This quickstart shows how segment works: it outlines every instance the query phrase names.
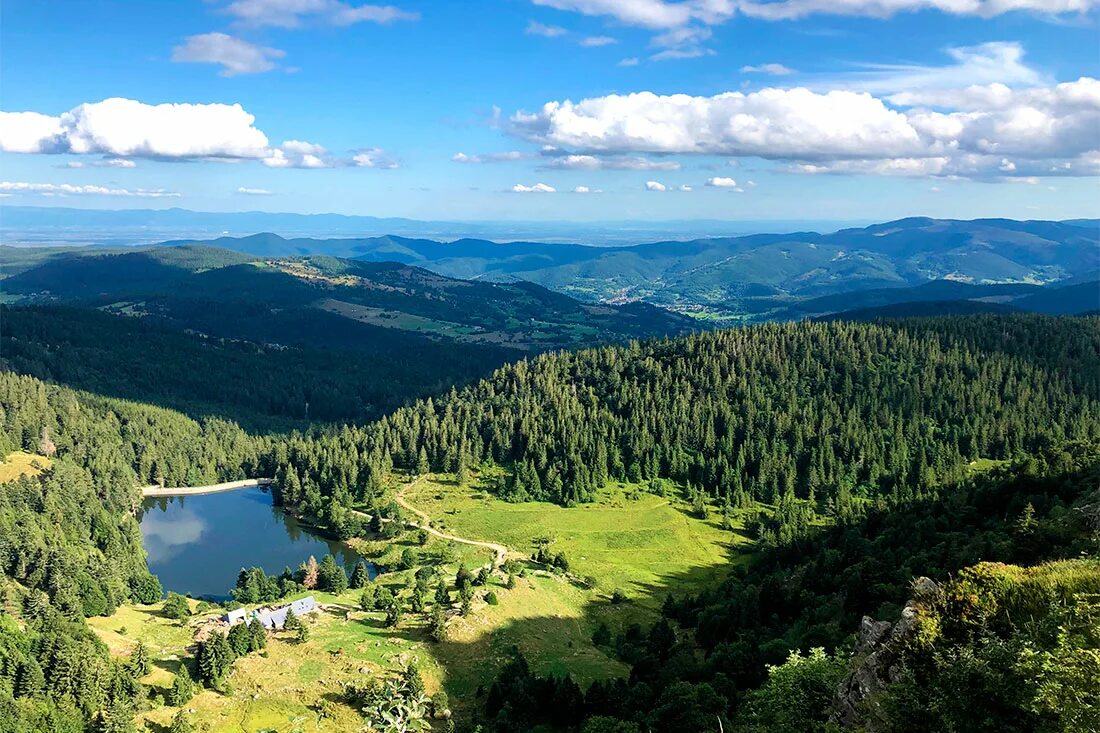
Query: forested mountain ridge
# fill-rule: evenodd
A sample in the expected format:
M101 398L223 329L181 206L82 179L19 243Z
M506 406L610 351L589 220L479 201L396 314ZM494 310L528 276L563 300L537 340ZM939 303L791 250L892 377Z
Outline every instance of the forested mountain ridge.
M425 397L483 376L517 355L512 349L469 346L463 348L426 339L374 341L370 349L290 347L183 332L150 319L126 317L94 309L63 306L0 306L0 365L16 372L98 394L157 404L183 411L192 416L220 416L260 430L306 427L309 422L371 421L417 398Z
M183 273L144 268L130 258L119 261L100 259L104 253L126 255L138 252L162 262L181 257L172 251L206 252L215 266L242 277L233 265L269 261L277 272L290 273L314 285L380 281L400 288L424 278L421 270L393 268L393 262L446 276L503 284L534 283L585 301L608 304L642 302L668 307L700 319L781 320L909 302L967 301L1008 304L1019 310L1064 314L1088 312L1097 306L1100 230L1092 221L1058 222L991 219L967 221L915 218L830 233L803 232L764 234L611 246L514 241L502 243L470 238L446 242L392 235L341 239L285 238L271 232L203 241L176 240L148 248L0 248L0 263L9 278L8 287L26 295L64 281L70 298L91 295L76 282L94 287L128 275L127 291L152 293L178 287ZM422 313L423 303L393 302L364 304L429 318L428 322L409 323L347 308L328 310L374 325L405 328L456 338L497 343L511 332L478 308L471 318L456 317L445 296L432 313ZM605 330L605 340L624 330L638 336L677 332L685 324L661 323L658 313L632 313L639 322L629 326L594 323ZM543 299L536 291L485 290L475 291L479 298L512 298L503 310L522 309L523 298ZM534 339L545 346L591 344L593 339L568 338L559 330L555 338ZM564 313L547 319L551 328L560 321L575 325L578 321ZM220 279L213 276L195 281L202 293ZM473 333L454 330L464 325L483 329ZM589 320L611 315L592 311ZM562 301L541 310L562 308ZM975 312L973 305L954 312ZM913 313L936 312L928 306Z
M419 449L436 469L452 470L457 461L493 460L515 466L515 476L502 490L517 500L537 498L566 503L584 501L610 476L634 481L664 478L690 483L734 502L758 500L774 503L785 497L841 501L856 496L902 499L923 491L976 457L1003 458L1053 441L1094 438L1100 426L1095 392L1100 336L1097 318L1063 320L1024 316L873 325L836 323L770 325L570 353L554 353L504 367L487 380L455 394L398 411L370 430L375 447L401 465L415 465Z
M816 296L886 287L904 287L947 278L970 283L1047 283L1097 270L1100 232L1094 222L1019 221L998 219L964 221L913 218L825 234L806 232L763 234L607 247L529 242L498 243L471 238L447 242L393 236L339 239L285 239L273 233L212 240L212 245L268 257L322 253L371 261L394 261L421 266L454 277L531 281L581 298L607 301L640 300L677 307L703 306L727 313L765 314Z

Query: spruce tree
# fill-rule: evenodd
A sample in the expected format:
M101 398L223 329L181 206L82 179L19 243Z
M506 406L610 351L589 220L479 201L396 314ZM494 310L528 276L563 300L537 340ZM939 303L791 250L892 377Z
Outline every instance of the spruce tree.
M194 728L184 710L180 710L175 714L167 733L194 733Z
M356 564L349 582L349 588L356 589L361 589L365 587L369 581L369 577L368 570L364 561L360 559Z
M444 607L449 606L451 601L450 594L444 579L440 578L435 591L435 600L437 605Z
M253 652L265 649L267 645L267 631L259 619L254 619L248 624L249 634L249 642L248 651ZM288 615L292 612L288 608Z
M115 697L100 714L96 729L97 733L135 733L136 729L134 722L134 712L130 704L120 697Z
M326 554L320 564L318 571L318 588L325 591L338 595L347 590L348 586L348 577L343 567L339 565L331 554Z
M143 643L139 641L130 656L129 665L135 677L140 677L149 673L151 666L151 662L148 649Z
M437 604L433 609L430 616L429 633L430 638L436 642L442 642L446 640L447 636L446 618L444 610L442 606Z
M169 693L169 701L171 705L178 707L183 706L191 700L194 694L194 684L190 674L185 665L181 664L173 679L172 687Z

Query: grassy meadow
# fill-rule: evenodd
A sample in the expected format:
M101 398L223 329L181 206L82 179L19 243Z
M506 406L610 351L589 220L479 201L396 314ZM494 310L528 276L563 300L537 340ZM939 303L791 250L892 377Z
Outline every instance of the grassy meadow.
M36 476L49 467L51 462L48 457L23 451L15 451L4 458L0 463L0 483L13 481L23 476Z
M564 551L576 576L592 576L603 594L619 589L643 607L658 608L668 592L681 593L712 584L728 571L732 548L749 542L743 534L722 529L716 511L705 522L691 515L688 503L677 497L660 497L647 492L640 485L611 483L594 502L569 508L546 502L508 503L478 488L460 487L447 476L413 483L403 492L405 499L432 517L435 527L466 538L502 542L511 550L529 556L534 550L533 539L549 536L552 552Z

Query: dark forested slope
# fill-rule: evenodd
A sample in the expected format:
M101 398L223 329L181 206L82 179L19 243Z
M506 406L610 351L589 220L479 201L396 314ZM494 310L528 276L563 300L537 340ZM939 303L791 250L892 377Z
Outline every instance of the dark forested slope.
M141 318L125 317L95 310L55 306L0 307L0 364L13 371L106 396L120 397L173 407L194 415L219 415L259 428L304 425L306 420L325 422L376 419L418 397L424 397L483 376L517 354L511 349L480 346L460 346L421 339L389 339L390 349L381 353L351 348L300 348L184 333Z
M0 372L0 456L20 448L53 457L51 466L38 475L23 476L0 487L0 732L22 733L26 731L73 732L91 730L125 730L108 726L128 724L145 694L137 680L144 673L110 657L107 648L83 623L83 617L109 614L126 601L149 603L161 599L161 586L146 568L139 527L133 515L146 475L179 482L239 477L254 469L258 446L232 424L216 421L199 424L167 410L83 394L8 372Z

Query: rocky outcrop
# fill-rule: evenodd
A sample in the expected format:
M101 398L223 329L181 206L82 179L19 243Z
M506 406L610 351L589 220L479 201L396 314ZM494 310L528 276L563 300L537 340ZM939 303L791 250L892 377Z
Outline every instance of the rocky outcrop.
M923 577L912 582L913 598L908 601L897 622L877 621L869 617L863 618L851 670L840 682L834 698L832 721L846 729L859 727L870 733L874 731L874 716L868 708L876 696L892 683L900 681L903 670L901 664L904 652L921 632L921 612L932 605L940 590L936 583Z

